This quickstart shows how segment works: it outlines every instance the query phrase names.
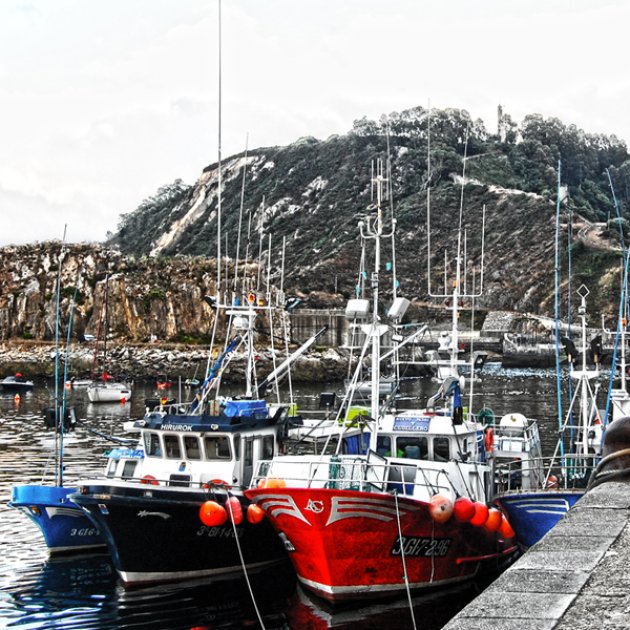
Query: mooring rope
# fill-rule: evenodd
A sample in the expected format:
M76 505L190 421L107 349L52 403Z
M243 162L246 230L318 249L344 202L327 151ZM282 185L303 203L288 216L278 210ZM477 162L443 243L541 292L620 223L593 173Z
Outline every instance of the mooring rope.
M249 578L240 543L238 533L234 519L233 514L232 506L229 500L230 496L229 492L226 489L226 502L235 537L236 544L244 575L255 611L261 628L265 630L265 626L255 598Z
M408 577L404 549L398 501L398 492L394 490L393 494L395 502L397 521L400 545L402 565L403 565L403 576L405 583L411 618L414 630L417 628L414 613Z

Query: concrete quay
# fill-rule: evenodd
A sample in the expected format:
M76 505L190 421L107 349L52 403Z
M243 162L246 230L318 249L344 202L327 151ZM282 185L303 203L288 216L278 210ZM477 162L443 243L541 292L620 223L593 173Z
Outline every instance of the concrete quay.
M444 626L443 630L630 630L630 484L611 481L592 488L584 496L544 538L531 548L486 589Z

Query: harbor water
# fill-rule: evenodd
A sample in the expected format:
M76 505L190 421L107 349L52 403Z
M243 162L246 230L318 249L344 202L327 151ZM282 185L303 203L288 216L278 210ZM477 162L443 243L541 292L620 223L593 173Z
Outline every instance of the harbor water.
M38 380L33 391L18 400L6 393L0 401L0 628L40 629L47 628L150 628L154 629L247 628L269 628L355 628L359 622L364 628L413 628L408 599L374 602L332 608L303 590L297 583L290 565L252 576L219 581L198 581L126 590L120 585L107 553L57 558L50 558L39 530L20 512L6 507L14 484L37 483L55 467L55 433L45 428L41 410L54 400L54 384ZM132 400L123 404L89 404L82 389L68 389L68 405L76 406L80 422L65 440L65 485L101 472L104 466L103 453L114 445L105 436L124 438L123 422L142 417L145 398L156 395L152 384L135 384ZM554 371L530 370L502 370L499 364L488 363L473 388L473 408L490 407L498 418L505 413L520 412L539 420L545 453L552 450L557 434L556 388ZM415 626L423 630L438 630L484 588L483 582L446 592L440 591L412 597ZM402 381L403 405L418 406L436 389L428 377ZM308 385L294 384L293 393L300 409L317 409L320 391L340 391L341 384ZM169 396L187 398L175 382Z

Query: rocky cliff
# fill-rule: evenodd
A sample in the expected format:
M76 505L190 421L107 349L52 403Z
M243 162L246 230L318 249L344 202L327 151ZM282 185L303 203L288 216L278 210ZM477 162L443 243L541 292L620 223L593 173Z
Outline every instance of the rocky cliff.
M137 341L203 342L209 340L214 320L214 312L203 298L216 293L216 262L212 259L178 257L170 260L137 258L97 245L69 245L62 249L60 241L0 249L0 339L54 339L57 304L57 286L60 281L60 317L62 342L66 340L71 305L75 302L72 330L72 338L80 338L87 333L106 339Z
M383 117L380 121L358 120L348 134L321 140L306 137L287 147L262 148L226 159L221 166L223 186L221 216L218 205L218 164L209 164L192 187L179 182L166 186L135 211L123 216L111 244L130 254L158 257L179 255L216 256L219 231L221 257L260 260L264 274L278 280L283 275L285 289L299 295L311 307L343 304L361 288L361 274L371 272L371 244L362 242L356 225L374 215L376 192L371 168L379 158L383 165L386 232L396 218L396 236L384 243L381 275L383 300L389 301L395 281L399 283L398 294L425 303L431 293L449 293L454 276L460 224L464 233L461 254L465 259L467 293L481 293L475 305L489 309L509 309L554 315L555 227L559 164L562 195L559 262L563 304L567 304L568 250L572 253L572 287L585 283L590 289L589 307L594 314L614 312L619 291L620 243L627 223L623 216L628 211L630 162L625 144L617 138L590 134L558 120L531 114L519 126L502 113L497 135L489 132L462 110L427 111L420 107ZM483 291L480 277L483 207L485 211L485 245ZM618 185L618 208L613 203L610 181ZM428 202L430 198L431 222L427 232Z

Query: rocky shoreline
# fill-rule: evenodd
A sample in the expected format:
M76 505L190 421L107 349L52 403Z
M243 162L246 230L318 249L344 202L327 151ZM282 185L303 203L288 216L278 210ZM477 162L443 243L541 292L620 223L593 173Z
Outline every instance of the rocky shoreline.
M208 358L208 348L198 345L172 344L113 344L107 348L107 370L113 374L125 374L137 380L152 379L160 375L168 375L170 379L200 377L205 374ZM18 372L29 378L53 377L55 370L55 344L29 341L18 341L0 343L0 378ZM298 359L292 370L292 379L297 382L332 382L342 380L347 372L348 358L334 349L328 348L320 351L312 351ZM88 375L95 364L94 347L86 343L74 343L68 350L68 378ZM224 377L225 382L236 382L244 377L245 353L237 353L226 370ZM258 353L257 374L261 379L274 368L272 351L267 349ZM276 350L275 365L279 365L287 356ZM65 346L60 351L60 371L64 366ZM103 356L101 352L96 361L97 370L101 369Z

